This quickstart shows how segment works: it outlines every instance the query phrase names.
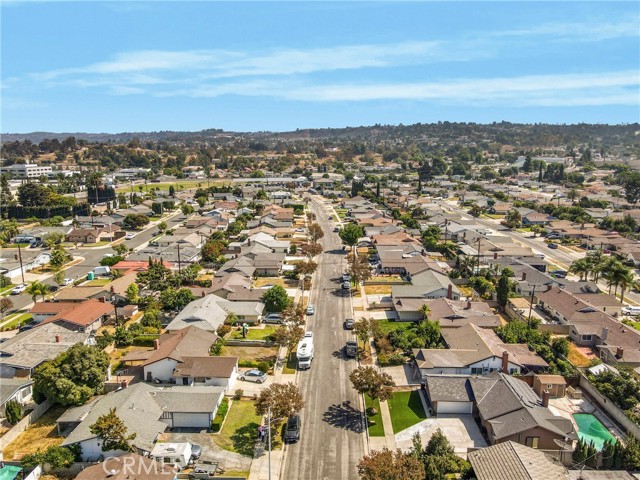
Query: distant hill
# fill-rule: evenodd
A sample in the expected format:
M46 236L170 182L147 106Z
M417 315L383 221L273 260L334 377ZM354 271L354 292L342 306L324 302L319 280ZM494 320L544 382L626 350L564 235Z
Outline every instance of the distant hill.
M639 123L614 125L600 124L572 124L568 125L540 124L519 124L507 122L494 122L490 124L484 124L453 122L440 122L431 124L395 125L379 125L338 128L314 129L299 129L288 132L226 132L220 129L209 129L196 132L178 131L136 132L125 132L116 134L72 132L63 133L45 132L35 132L22 134L12 133L2 134L2 143L27 140L37 144L43 140L56 138L60 141L71 136L93 142L102 142L125 143L131 140L196 143L201 142L218 142L235 138L251 139L265 141L352 141L375 142L381 141L428 142L434 140L448 142L474 142L479 144L493 142L510 145L560 145L592 143L603 145L629 145L640 146L640 127Z

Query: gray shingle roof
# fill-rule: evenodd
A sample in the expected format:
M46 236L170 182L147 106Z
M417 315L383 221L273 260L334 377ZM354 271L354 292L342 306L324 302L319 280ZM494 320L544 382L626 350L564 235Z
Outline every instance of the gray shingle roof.
M542 452L511 441L509 441L468 453L468 459L478 480L563 480L568 478L567 470L563 466L556 463L549 457Z

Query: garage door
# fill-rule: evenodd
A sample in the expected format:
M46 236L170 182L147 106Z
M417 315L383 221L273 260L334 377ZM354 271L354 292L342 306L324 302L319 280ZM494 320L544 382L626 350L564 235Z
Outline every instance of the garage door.
M176 428L184 427L195 428L210 428L211 424L209 414L203 413L195 413L191 414L187 413L173 413L173 427Z
M443 402L441 401L437 403L437 414L471 414L472 410L473 402Z

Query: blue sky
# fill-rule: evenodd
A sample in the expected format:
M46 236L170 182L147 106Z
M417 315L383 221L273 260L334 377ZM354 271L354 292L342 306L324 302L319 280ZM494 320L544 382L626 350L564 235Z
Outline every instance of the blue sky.
M640 7L638 2L337 2L37 2L1 0L1 132L112 132L220 128L238 131L272 130L446 121L492 122L497 121L565 123L624 123L640 121Z

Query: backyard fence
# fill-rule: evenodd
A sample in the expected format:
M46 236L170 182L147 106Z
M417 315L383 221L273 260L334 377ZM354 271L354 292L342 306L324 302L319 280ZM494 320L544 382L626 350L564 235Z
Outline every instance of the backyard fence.
M2 451L12 442L34 422L44 414L52 405L49 400L45 400L41 404L37 404L34 409L8 431L0 438L0 451Z
M616 405L608 398L599 392L597 388L593 385L585 375L581 373L579 384L580 388L589 394L604 411L608 414L631 435L640 440L640 427L627 417L623 410Z
M250 340L232 339L229 340L225 340L225 345L232 346L242 346L265 347L270 347L278 345L274 341L260 340Z

